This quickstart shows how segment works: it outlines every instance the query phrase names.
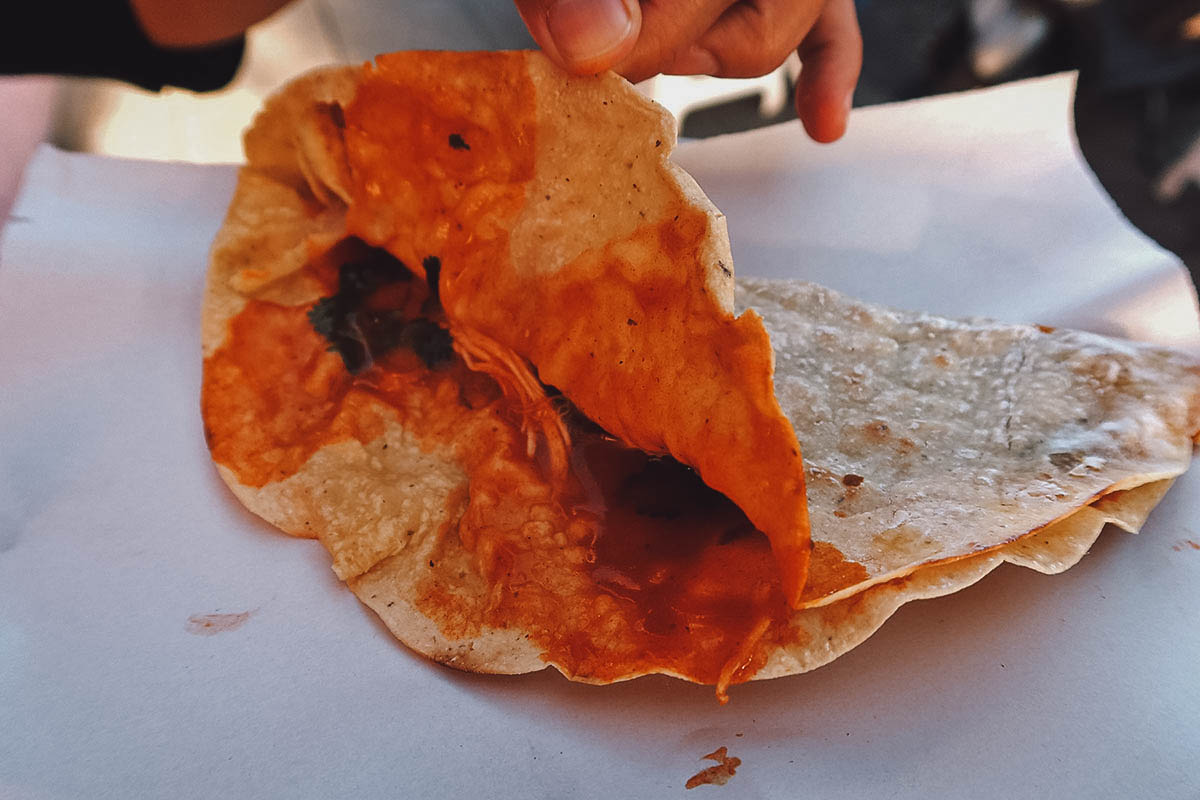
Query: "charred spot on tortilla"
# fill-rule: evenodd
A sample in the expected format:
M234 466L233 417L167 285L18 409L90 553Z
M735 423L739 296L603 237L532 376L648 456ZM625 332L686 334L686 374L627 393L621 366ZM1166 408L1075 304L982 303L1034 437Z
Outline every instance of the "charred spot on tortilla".
M448 142L451 148L458 150L465 150L470 151L470 147L459 133L451 133L448 138Z
M409 347L419 356L426 366L432 368L449 362L453 356L453 346L451 334L446 329L427 319L412 320L403 330L400 343Z
M430 255L424 258L422 262L422 266L425 272L425 277L429 292L429 296L427 302L427 307L430 311L435 307L440 308L440 288L439 288L441 268L441 262L438 257Z
M1074 468L1085 460L1083 454L1072 452L1056 452L1049 454L1048 459L1054 466L1064 470L1069 470Z
M412 350L431 368L448 361L453 353L450 334L446 329L424 316L415 316L405 293L392 292L393 296L381 301L377 293L401 284L412 284L416 278L405 264L383 249L368 247L353 239L349 244L362 255L339 265L337 293L318 299L308 312L308 318L314 330L328 342L329 350L338 353L350 374L358 374L371 367L379 358L396 347L406 347ZM439 309L436 299L436 259L430 258L423 264L434 282L429 284L428 295L421 303L420 313L427 315Z
M369 247L363 257L343 264L339 270L338 294L354 300L362 300L381 287L390 283L407 282L413 279L413 273L404 263L387 251L381 248Z

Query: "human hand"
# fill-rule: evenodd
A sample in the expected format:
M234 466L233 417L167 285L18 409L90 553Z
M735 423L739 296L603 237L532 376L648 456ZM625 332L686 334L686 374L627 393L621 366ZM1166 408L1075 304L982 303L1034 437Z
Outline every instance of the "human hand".
M811 138L820 142L833 142L843 134L862 60L862 43L853 0L563 0L514 0L536 42L550 58L574 74L589 74L612 68L630 80L639 81L657 74L702 74L720 77L751 77L765 74L782 64L793 49L797 51L803 64L795 99L797 112Z

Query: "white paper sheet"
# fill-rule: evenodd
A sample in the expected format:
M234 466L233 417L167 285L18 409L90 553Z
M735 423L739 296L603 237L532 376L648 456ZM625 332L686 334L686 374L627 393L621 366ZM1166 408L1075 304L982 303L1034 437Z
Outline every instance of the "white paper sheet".
M1108 530L1079 566L1054 578L1007 565L959 595L908 605L858 650L809 675L735 687L729 706L717 706L710 689L654 677L608 688L571 684L552 673L512 678L462 675L410 654L336 581L319 544L286 538L243 511L217 478L205 450L199 416L199 303L208 246L233 188L234 169L108 160L41 150L0 245L0 798L149 797L673 797L705 765L699 757L723 745L743 763L727 786L696 789L715 796L836 798L1195 797L1200 789L1194 758L1200 742L1200 521L1200 470L1181 478L1138 537ZM1200 337L1191 287L1175 259L1137 234L1112 209L1074 155L1068 131L1069 77L855 113L848 140L831 148L809 144L796 125L686 145L679 157L728 214L740 273L807 277L875 301L939 312L1063 324L1195 347ZM207 635L193 633L195 615L250 612L240 628Z

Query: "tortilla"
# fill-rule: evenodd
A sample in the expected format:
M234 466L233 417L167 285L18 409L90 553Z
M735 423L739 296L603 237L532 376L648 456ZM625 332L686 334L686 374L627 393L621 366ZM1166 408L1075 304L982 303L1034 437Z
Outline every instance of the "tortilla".
M772 350L756 312L733 315L732 265L723 217L683 171L666 159L675 142L675 123L664 109L645 101L626 81L612 74L580 79L567 76L539 53L415 53L383 55L359 73L354 98L330 114L328 105L297 125L301 165L310 163L317 199L347 198L346 231L384 249L425 278L426 263L436 264L438 293L457 347L481 368L488 368L529 406L543 409L527 416L559 473L565 469L556 418L542 402L541 390L520 364L531 361L542 384L553 385L602 428L643 451L668 454L696 468L707 484L729 496L770 539L789 599L797 603L807 568L809 545L800 445L776 401L771 381Z
M270 101L246 138L248 161L212 255L203 311L205 369L202 405L209 445L221 475L247 507L287 533L318 538L331 553L335 573L411 648L442 663L479 672L518 673L554 666L570 678L599 684L658 672L718 685L801 672L826 663L863 640L905 601L957 591L1006 561L1053 573L1076 563L1109 520L1134 531L1190 458L1192 437L1200 428L1200 369L1180 354L1088 335L979 321L956 322L865 305L806 283L741 281L737 301L758 310L735 318L728 248L719 214L664 157L673 141L662 115L615 78L568 79L527 53L483 61L508 81L517 65L534 78L537 122L522 135L533 176L511 181L512 167L471 166L488 199L437 196L476 215L402 214L405 204L366 202L365 195L407 196L422 179L394 175L371 189L385 155L449 175L465 146L498 158L516 151L485 146L488 119L508 99L478 90L479 70L471 56L408 55L383 58L380 69L405 78L372 85L386 99L412 81L434 93L444 116L393 141L373 140L359 92L371 70L336 69L305 77ZM706 478L753 459L764 432L786 429L783 468L799 465L792 425L804 441L814 546L805 584L776 570L799 539L777 531L773 550L738 509L665 460L645 456L576 421L569 452L550 447L561 404L542 395L534 370L594 421L647 450L679 454ZM404 317L394 350L361 353L355 366L313 328L353 288L355 336L401 308L434 314L434 326ZM450 219L467 220L503 274L496 282L546 316L552 336L528 334L497 285L478 284L487 264L448 269L446 252L468 260L462 245L438 245ZM690 288L655 306L636 291L556 308L553 301L609 285L656 286L672 254L683 257ZM690 330L726 331L738 326L750 355L715 373L686 347ZM725 398L687 393L689 384L717 391L731 382L748 384L741 407L706 440L691 423ZM734 497L752 508L789 486L800 489L776 518L804 524L803 475ZM595 367L556 364L558 342L566 353L596 352ZM623 168L658 201L646 203L611 176ZM456 337L454 354L425 347L445 327ZM683 407L675 417L637 409L672 398ZM644 345L647 356L627 372L621 355ZM557 473L554 452L571 459L567 478ZM481 121L478 129L459 128L467 111Z
M1175 477L1187 469L1199 420L1200 374L1193 359L1167 350L1111 340L1085 333L977 320L955 321L857 303L822 287L798 282L742 280L739 302L761 311L777 354L776 386L785 412L803 437L808 463L808 494L816 543L826 542L863 569L843 571L844 580L808 594L806 605L826 604L911 572L918 567L990 550L1038 530L1111 493Z

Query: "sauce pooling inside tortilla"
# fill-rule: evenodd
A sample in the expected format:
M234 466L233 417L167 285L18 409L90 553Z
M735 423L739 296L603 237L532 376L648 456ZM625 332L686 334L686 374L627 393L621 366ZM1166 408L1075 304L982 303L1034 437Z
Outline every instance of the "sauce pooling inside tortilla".
M419 608L454 637L476 635L482 626L530 630L547 659L573 674L605 682L640 672L665 671L717 686L722 697L728 685L748 680L763 664L771 646L795 636L769 542L729 499L706 486L692 469L670 458L652 456L619 442L569 407L563 409L574 442L568 486L552 492L544 464L519 446L522 412L490 377L468 369L456 354L431 366L411 342L393 341L356 374L314 327L312 308L329 304L339 287L338 265L316 261L294 279L322 287L325 299L312 306L289 306L252 299L232 321L227 341L206 361L202 401L212 455L245 485L258 486L288 478L320 447L353 438L367 443L383 433L379 401L430 447L451 446L466 465L491 465L470 470L472 498L503 495L518 506L487 514L474 498L455 527L442 532L447 547L469 547L494 592L464 617L461 599L449 598L445 577L433 570L417 592ZM393 315L400 329L430 309L424 281L387 282L361 297L362 311ZM826 567L840 563L840 554L821 544L807 593L819 596ZM343 258L362 249L355 245L341 248ZM524 485L500 485L517 477Z

